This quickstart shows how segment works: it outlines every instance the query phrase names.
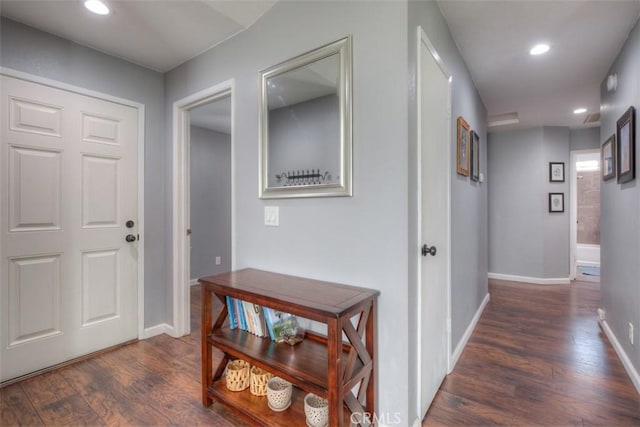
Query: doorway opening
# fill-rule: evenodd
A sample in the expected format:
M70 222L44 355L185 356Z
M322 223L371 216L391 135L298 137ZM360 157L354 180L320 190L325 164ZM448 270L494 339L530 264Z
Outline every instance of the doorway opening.
M571 214L572 233L571 246L572 244L571 271L572 279L584 281L600 282L600 187L601 183L600 156L599 150L585 150L583 151L572 152L572 179L571 183L572 205Z
M197 278L235 269L235 188L234 171L235 167L234 120L234 81L230 80L194 94L174 103L173 233L173 326L167 329L170 335L177 337L189 334L191 330L190 313L190 285L197 283Z
M195 286L198 278L231 270L231 97L230 95L190 110L189 167L190 193L189 197L190 209L189 227L190 231L190 283Z

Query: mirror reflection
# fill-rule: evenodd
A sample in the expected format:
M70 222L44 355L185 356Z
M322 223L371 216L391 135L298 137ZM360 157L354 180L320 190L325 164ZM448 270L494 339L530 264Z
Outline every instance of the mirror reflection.
M336 54L313 63L268 79L267 83L269 138L268 160L270 173L268 177L268 187L326 184L339 182L340 157L339 122L339 99L338 95L339 73L339 56Z
M261 87L261 194L261 198L286 197L310 197L351 195L351 160L350 61L350 39L346 38L301 56L262 72Z

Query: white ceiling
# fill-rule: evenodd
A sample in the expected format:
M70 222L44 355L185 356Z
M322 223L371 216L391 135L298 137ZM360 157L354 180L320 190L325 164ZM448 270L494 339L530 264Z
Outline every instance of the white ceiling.
M463 1L437 0L440 8L488 111L489 116L518 112L520 124L499 129L545 125L581 127L586 115L599 112L599 86L640 14L640 0L622 1L611 0L603 1L541 1L529 0L493 1ZM552 48L546 55L532 56L527 53L533 45L541 42L548 43ZM587 108L589 113L573 115L573 110L579 107Z
M277 0L241 0L235 1L213 0L119 0L103 0L112 10L112 14L105 16L95 15L85 9L81 0L1 0L0 5L2 15L14 20L160 72L166 72L249 27L275 4Z
M572 115L573 109L584 105L590 114L599 112L599 85L640 14L640 0L617 1L572 0L568 1L517 0L501 1L473 0L438 0L439 6L490 115L518 112L520 119L519 127L550 125L581 127L585 115ZM119 0L107 1L114 13L106 17L90 14L79 0L0 0L0 9L3 16L158 71L165 72L249 27L273 6L277 0ZM551 44L551 52L534 58L528 54L529 47L541 41Z

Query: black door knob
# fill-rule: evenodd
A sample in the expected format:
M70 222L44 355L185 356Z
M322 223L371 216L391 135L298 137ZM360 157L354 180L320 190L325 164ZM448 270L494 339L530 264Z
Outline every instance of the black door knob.
M426 256L428 255L435 256L437 252L437 248L434 246L429 247L428 245L424 244L421 249L422 256Z
M127 220L125 224L127 228L133 228L135 224L134 221L130 220Z
M125 239L126 241L131 243L137 240L137 237L135 235L131 234L130 234L125 237Z

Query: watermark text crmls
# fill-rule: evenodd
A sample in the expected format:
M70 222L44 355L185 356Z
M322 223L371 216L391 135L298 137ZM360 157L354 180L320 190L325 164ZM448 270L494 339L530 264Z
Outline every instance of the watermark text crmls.
M350 419L351 423L355 424L366 425L377 425L381 424L388 425L399 425L402 420L399 412L393 412L373 413L365 412L363 413L355 413L351 414Z

